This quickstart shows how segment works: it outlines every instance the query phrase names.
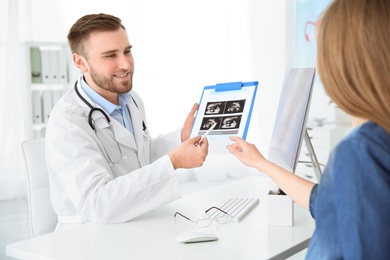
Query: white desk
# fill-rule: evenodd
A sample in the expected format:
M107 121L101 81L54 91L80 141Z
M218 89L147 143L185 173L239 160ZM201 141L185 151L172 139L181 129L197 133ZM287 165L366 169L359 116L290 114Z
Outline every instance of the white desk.
M309 213L298 205L295 205L295 218L293 227L267 226L267 203L266 194L268 193L270 181L267 177L251 176L205 190L187 195L180 199L123 224L102 225L88 224L66 230L11 244L6 247L7 255L20 259L95 259L166 259L170 260L179 259L283 259L305 248L314 230L314 222ZM180 217L174 218L174 213L178 211L193 219L202 218L205 210L212 206L217 206L226 199L233 196L246 197L259 197L260 203L240 223L214 224L210 227L219 235L219 241L185 244L176 242L176 236L181 233L196 228L192 222Z

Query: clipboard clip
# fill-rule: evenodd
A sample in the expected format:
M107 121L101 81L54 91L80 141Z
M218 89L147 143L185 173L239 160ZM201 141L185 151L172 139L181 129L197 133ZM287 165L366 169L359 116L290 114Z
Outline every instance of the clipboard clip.
M244 82L238 82L222 83L216 84L215 88L215 92L228 91L236 90L240 90L245 86L250 86L254 85L257 86L258 84L258 82L256 81L252 82L248 82L242 83Z

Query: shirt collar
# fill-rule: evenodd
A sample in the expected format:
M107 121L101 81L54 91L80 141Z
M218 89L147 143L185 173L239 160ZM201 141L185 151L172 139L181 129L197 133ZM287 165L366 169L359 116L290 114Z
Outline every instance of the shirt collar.
M81 87L88 97L95 103L101 107L109 114L111 114L114 110L119 108L123 109L129 101L131 96L127 93L118 95L119 105L114 104L107 100L90 87L86 82L83 76L82 75L80 81L81 83Z

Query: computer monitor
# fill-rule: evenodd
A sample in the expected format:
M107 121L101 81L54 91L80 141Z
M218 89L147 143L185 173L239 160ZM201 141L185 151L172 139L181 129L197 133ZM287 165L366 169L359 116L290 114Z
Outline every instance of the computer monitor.
M287 170L295 173L303 140L305 140L314 167L319 167L319 165L310 141L307 134L306 125L309 112L313 86L315 75L315 68L288 68L286 72L279 101L268 157L268 159ZM314 171L319 182L320 168Z

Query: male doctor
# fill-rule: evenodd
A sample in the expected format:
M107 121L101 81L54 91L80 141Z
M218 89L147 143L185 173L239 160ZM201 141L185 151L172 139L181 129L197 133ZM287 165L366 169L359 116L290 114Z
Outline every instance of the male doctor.
M57 230L81 223L116 223L125 222L150 210L179 198L181 196L175 170L179 168L190 168L202 166L208 153L208 142L206 138L199 146L195 145L201 140L199 136L188 139L197 107L194 105L185 122L182 129L153 139L147 127L143 102L132 88L132 78L134 70L134 63L126 30L119 18L105 14L91 14L80 18L71 28L68 34L68 40L73 56L74 63L82 73L75 85L55 106L51 113L46 132L46 156L50 182L50 190L53 207L58 216Z

